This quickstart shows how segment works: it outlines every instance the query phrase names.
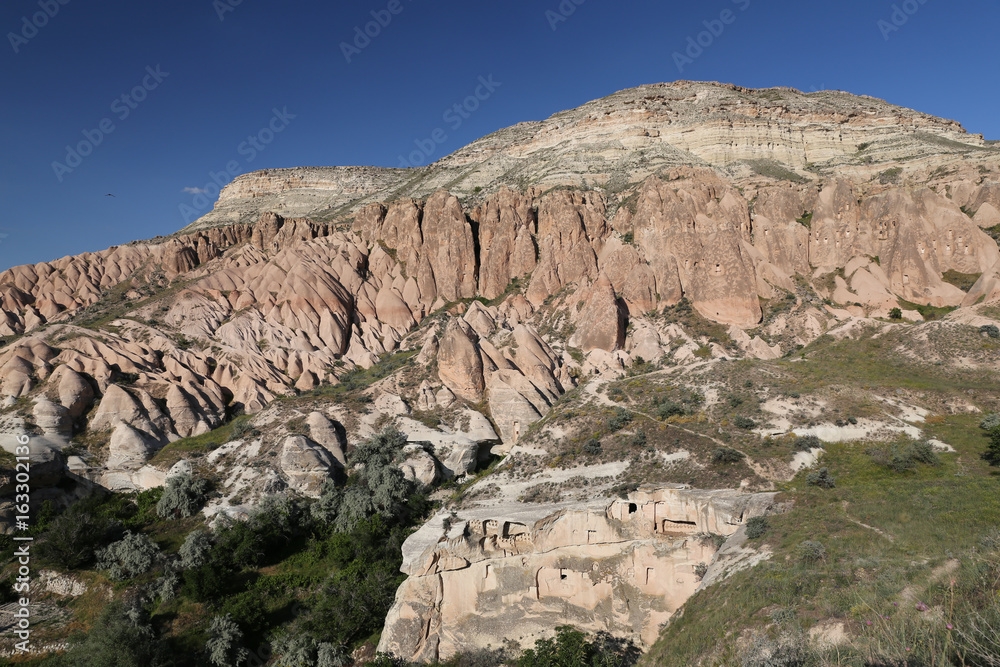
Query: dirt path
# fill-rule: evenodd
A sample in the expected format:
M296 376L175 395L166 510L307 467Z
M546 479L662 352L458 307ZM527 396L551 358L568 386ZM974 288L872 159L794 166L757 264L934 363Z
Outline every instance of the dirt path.
M868 530L872 531L891 542L894 542L894 537L887 533L875 527L866 524L850 516L847 510L849 505L848 501L843 501L842 504L846 518L853 523Z

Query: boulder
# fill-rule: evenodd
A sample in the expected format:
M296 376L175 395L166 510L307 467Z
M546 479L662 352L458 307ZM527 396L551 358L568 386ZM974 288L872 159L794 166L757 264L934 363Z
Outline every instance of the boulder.
M156 447L156 443L145 433L124 422L118 422L112 433L109 448L109 455L104 467L108 469L138 469L148 460Z
M330 478L334 468L334 460L330 453L315 442L301 435L287 436L282 444L279 462L280 469L287 478L289 487L309 497L318 497L326 480Z
M403 451L405 459L399 466L408 480L415 481L424 486L431 486L438 478L438 467L435 459L419 445L407 445Z
M311 439L326 449L342 467L346 467L346 458L344 452L346 448L346 439L343 433L343 426L339 430L334 422L322 413L314 411L307 416L306 422L309 427Z

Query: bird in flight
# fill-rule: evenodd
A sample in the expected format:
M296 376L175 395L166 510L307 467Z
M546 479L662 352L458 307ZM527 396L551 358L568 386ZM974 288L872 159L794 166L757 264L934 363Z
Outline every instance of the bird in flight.
M115 195L109 193L104 196L108 197L115 197Z

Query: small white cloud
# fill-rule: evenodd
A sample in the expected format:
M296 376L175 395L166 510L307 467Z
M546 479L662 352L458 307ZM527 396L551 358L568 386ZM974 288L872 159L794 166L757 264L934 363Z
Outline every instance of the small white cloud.
M209 190L195 187L184 187L183 192L190 194L207 194Z

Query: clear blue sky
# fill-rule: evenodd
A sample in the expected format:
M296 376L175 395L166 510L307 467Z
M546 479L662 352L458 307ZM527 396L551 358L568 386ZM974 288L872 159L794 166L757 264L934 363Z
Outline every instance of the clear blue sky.
M198 203L186 188L202 189L229 164L242 172L275 167L345 165L395 166L438 128L447 136L424 162L432 161L483 135L520 121L537 120L627 87L677 79L716 80L754 87L785 85L805 90L842 89L961 121L969 131L1000 139L1000 89L997 84L999 6L979 0L912 0L896 5L915 12L885 39L878 20L892 21L894 3L888 0L843 0L836 2L713 0L708 2L565 0L576 11L552 28L560 0L485 2L397 0L399 12L349 64L342 49L390 0L327 2L244 0L174 0L167 2L40 0L55 16L36 15L37 33L22 22L41 12L39 0L5 0L0 10L0 82L0 212L0 267L47 260L175 231L186 224L178 207ZM672 55L728 8L731 22L703 53L680 73ZM479 76L490 77L502 85L467 119L444 121L444 112L477 90ZM53 162L67 163L67 147L96 137L102 121L115 127L71 172L54 173ZM260 151L243 142L269 125L275 108L296 116ZM145 83L141 102L120 97Z

